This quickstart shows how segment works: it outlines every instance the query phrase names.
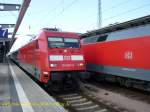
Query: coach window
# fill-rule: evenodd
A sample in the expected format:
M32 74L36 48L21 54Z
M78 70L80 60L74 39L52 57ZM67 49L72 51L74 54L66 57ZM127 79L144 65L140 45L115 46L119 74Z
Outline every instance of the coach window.
M39 49L38 39L37 41L36 39L36 49Z
M106 41L106 40L108 36L109 35L102 35L104 36L99 36L99 39L98 37L97 42L99 42Z

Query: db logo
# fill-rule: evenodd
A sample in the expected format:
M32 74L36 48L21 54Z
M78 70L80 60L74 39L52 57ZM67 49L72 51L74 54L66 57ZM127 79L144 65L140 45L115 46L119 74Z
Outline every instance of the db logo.
M127 51L126 53L125 51L124 58L127 60L132 60L133 58L133 52L131 51Z
M64 56L64 58L63 56L64 60L71 60L71 57L69 56Z

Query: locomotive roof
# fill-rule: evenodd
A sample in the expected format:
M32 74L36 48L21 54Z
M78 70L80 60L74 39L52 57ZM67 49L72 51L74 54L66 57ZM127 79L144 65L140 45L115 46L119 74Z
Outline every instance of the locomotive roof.
M55 32L62 33L67 33L74 34L78 34L80 33L73 32L61 31L53 31L47 30L43 29L45 30L41 29L45 32L53 32L57 33Z
M20 37L16 39L11 48L8 54L8 55L14 52L15 52L22 47L29 43L33 40L34 40L35 36L36 35L21 35L23 36L18 36Z
M49 35L53 35L57 36L55 35L61 36L59 35L64 36L75 38L73 37L79 38L81 37L79 37L80 35L80 34L75 32L71 32L63 31L53 31L42 29L42 32L46 33L47 35L51 34Z
M138 26L148 24L150 24L150 15L146 16L132 20L126 22L120 23L113 25L109 26L99 29L88 32L81 35L81 38L86 38L86 36L90 35L94 35L103 34L116 31L129 28Z
M19 36L19 38L17 38L15 42L13 44L11 48L9 53L8 54L8 55L13 53L17 51L17 50L30 43L38 38L39 38L40 33L37 35L29 35L30 34L26 35ZM42 31L47 32L53 32L66 33L68 34L69 33L72 35L77 35L77 33L71 32L66 32L54 31L48 30L44 28L43 30L42 28Z

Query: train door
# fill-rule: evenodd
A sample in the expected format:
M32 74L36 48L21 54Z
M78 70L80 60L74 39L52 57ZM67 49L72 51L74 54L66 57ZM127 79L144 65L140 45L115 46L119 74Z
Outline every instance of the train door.
M35 49L33 54L34 56L34 65L35 69L34 67L35 74L34 74L37 79L40 79L40 72L38 64L39 64L38 59L39 61L38 57L39 59L39 47L38 40L36 40L35 43Z

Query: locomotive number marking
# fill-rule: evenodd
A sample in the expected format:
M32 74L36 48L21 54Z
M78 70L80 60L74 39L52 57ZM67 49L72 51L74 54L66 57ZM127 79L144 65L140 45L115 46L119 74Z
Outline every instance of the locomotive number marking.
M127 60L132 60L133 58L133 52L131 51L126 51L124 55L124 58Z
M64 58L63 56L64 60L71 60L71 57L69 56L64 56Z
M63 67L74 67L76 65L72 64L62 64Z

